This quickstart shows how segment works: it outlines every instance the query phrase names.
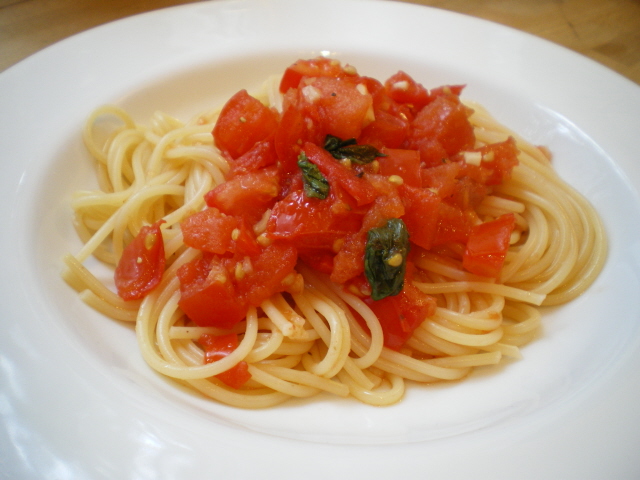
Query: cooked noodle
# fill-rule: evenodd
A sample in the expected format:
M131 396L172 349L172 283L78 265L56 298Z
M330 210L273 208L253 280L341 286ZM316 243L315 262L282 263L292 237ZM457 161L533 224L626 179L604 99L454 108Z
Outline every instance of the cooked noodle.
M498 282L467 273L453 251L423 252L415 262L420 272L415 283L420 290L437 298L436 315L426 319L399 352L383 347L383 333L377 318L362 299L330 281L323 275L300 264L296 270L305 278L302 292L277 294L247 314L246 319L232 329L241 336L238 348L225 358L205 365L197 339L204 333L218 334L229 333L212 327L198 327L189 322L177 306L181 293L175 271L200 253L183 245L179 222L205 207L204 194L223 181L229 167L210 139L217 113L206 113L185 124L165 114L156 112L147 126L136 124L126 112L113 106L96 109L86 124L84 139L88 149L97 162L99 189L75 192L72 201L76 228L84 245L76 255L66 255L64 277L94 309L117 320L135 322L138 343L144 359L155 370L187 385L220 402L244 408L260 408L279 404L292 397L308 397L324 392L343 397L351 396L371 405L389 405L401 400L408 380L427 383L465 378L475 367L498 364L503 357L521 358L519 347L535 338L542 322L538 306L564 304L584 292L601 270L606 254L606 238L593 206L555 174L545 150L532 145L497 123L482 107L474 104L471 119L479 145L497 142L513 136L521 153L510 180L495 188L477 209L481 217L493 218L513 211L522 236L515 234ZM115 265L124 248L143 227L164 218L163 230L167 267L160 285L141 301L123 301L82 265L91 255L108 265ZM245 360L252 378L242 389L229 388L214 376ZM101 121L115 118L121 123L104 142L101 138ZM356 320L352 310L364 319L367 330Z

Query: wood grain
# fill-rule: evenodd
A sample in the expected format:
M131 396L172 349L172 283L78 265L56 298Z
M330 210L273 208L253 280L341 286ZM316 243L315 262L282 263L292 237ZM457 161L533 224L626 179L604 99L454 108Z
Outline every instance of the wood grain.
M640 0L395 0L450 10L503 24L533 34L569 48L601 63L640 84ZM189 0L0 0L0 72L28 56L58 41L74 34L108 22L147 11L166 7L195 2Z

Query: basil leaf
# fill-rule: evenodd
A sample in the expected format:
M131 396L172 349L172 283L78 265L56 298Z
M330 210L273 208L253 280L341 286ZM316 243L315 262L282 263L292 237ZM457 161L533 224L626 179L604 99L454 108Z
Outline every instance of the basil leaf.
M317 166L309 161L304 153L301 153L298 158L298 167L302 170L304 191L307 196L322 199L326 199L329 192L329 184L327 180L320 171Z
M402 220L394 218L387 221L385 226L369 230L367 240L364 262L365 274L372 289L371 299L379 300L389 296L397 295L403 288L406 269L406 261L410 246L409 241L409 236L406 226Z
M357 145L355 139L341 140L338 136L326 135L324 147L334 158L339 160L343 159L347 159L354 163L362 165L370 163L378 157L387 156L380 152L372 145Z

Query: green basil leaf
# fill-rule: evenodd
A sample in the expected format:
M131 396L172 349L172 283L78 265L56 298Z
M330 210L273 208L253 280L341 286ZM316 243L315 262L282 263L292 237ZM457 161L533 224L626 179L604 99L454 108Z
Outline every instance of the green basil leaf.
M298 165L302 172L303 176L303 181L304 191L307 196L322 199L326 199L329 192L329 184L327 180L320 171L317 166L309 161L304 153L301 153L298 158Z
M397 295L403 288L406 269L406 261L410 246L408 232L403 220L394 218L387 221L385 226L369 230L367 240L364 263L365 274L372 289L372 300L379 300L389 296Z
M324 147L334 158L339 160L343 159L347 159L354 163L362 165L370 163L378 157L387 156L371 145L357 145L355 139L341 140L338 136L326 135Z

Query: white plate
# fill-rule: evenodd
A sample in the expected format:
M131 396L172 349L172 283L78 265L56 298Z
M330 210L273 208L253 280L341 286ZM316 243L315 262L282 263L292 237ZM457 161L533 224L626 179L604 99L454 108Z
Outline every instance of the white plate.
M36 54L0 75L0 194L4 275L0 279L0 414L0 472L14 478L247 478L253 474L271 478L637 478L640 474L640 373L640 199L640 87L573 52L517 31L469 17L413 5L376 1L239 0L197 3L129 18L77 35ZM100 103L115 102L131 110L138 121L145 122L156 108L185 118L224 100L241 88L251 89L295 60L327 53L356 66L361 73L384 79L401 68L429 87L447 83L466 83L465 97L482 102L503 122L536 143L551 147L559 172L590 199L602 215L611 242L605 270L587 294L568 305L545 313L543 336L524 349L524 360L480 371L462 383L430 387L411 387L403 403L389 408L375 408L332 398L290 403L265 411L242 411L208 402L154 374L141 359L130 327L103 318L85 306L59 278L62 255L80 245L70 226L69 195L90 182L91 169L79 135L85 116Z

